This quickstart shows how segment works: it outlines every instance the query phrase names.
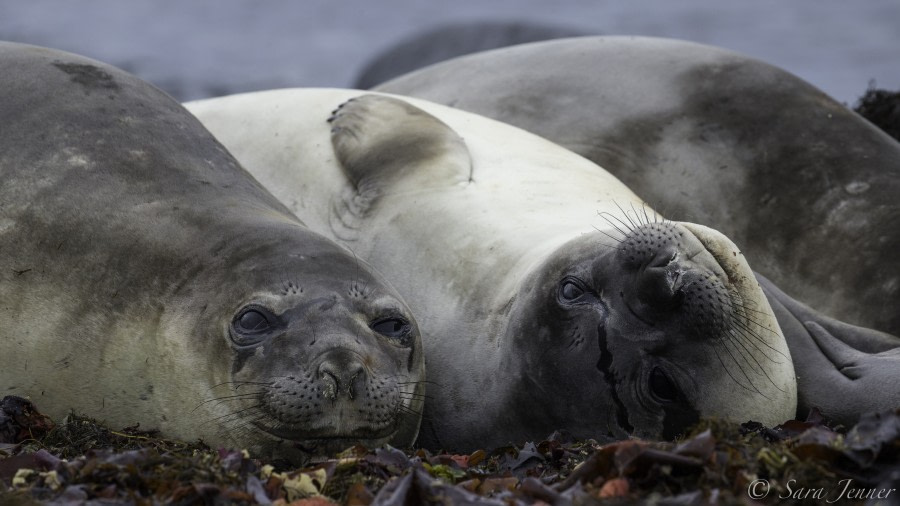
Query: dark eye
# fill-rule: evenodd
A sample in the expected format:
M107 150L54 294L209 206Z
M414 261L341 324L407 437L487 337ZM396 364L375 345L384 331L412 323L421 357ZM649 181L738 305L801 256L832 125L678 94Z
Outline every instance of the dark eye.
M659 401L668 403L673 402L678 399L678 389L669 377L658 367L654 367L649 376L649 386L651 394Z
M258 306L252 305L241 310L237 314L232 322L230 335L233 341L239 346L250 346L258 344L264 340L270 333L272 329L278 326L278 318L268 310Z
M270 327L270 323L265 315L256 310L251 309L244 312L238 319L236 323L241 331L249 333L262 332Z
M560 296L563 301L571 302L576 300L582 296L585 292L585 291L578 283L568 278L561 283L559 292Z
M370 326L374 331L388 337L398 338L406 336L411 330L410 324L405 320L401 318L386 318L373 322Z

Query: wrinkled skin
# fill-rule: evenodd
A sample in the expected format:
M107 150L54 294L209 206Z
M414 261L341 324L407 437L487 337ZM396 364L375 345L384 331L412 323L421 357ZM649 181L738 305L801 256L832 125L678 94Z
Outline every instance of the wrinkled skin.
M643 261L632 262L616 247L604 246L596 233L569 242L524 281L512 311L508 333L521 355L507 356L499 370L526 370L509 399L509 410L535 427L528 434L557 425L586 437L598 433L595 420L607 421L600 433L619 438L631 436L672 439L698 420L702 413L726 413L730 416L755 416L732 403L718 388L730 391L728 395L768 395L779 398L791 387L773 384L765 369L789 362L789 357L761 344L769 331L752 322L750 312L740 308L740 296L725 287L729 276L695 236L683 227L669 222L647 224L630 232L623 242L650 229L668 232L679 241L664 241L658 250L644 249L648 254ZM596 404L571 403L560 407L553 397L560 394L545 387L554 384L553 390L576 392L583 398L596 400ZM766 352L751 360L746 350L761 349ZM553 410L538 409L553 404ZM701 307L710 297L714 302Z

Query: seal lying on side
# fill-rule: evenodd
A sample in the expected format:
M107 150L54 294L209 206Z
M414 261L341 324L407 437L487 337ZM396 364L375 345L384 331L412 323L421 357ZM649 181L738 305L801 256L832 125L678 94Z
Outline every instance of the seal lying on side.
M588 161L538 137L491 120L425 102L370 95L346 103L332 118L331 129L324 121L332 107L360 94L351 90L283 90L232 96L187 105L256 177L316 229L342 241L392 279L420 319L431 383L420 444L463 451L544 436L561 427L581 436L673 437L704 414L777 424L793 415L796 408L795 379L788 349L756 280L735 246L721 234L701 226L662 220L621 183Z
M175 438L201 438L216 445L235 445L258 453L288 456L313 446L324 451L357 443L411 445L417 433L422 405L424 363L418 329L408 308L385 280L339 245L309 230L254 180L188 112L157 89L117 69L66 53L31 46L0 43L0 115L7 126L0 134L0 273L0 309L5 323L0 335L0 386L5 394L29 395L49 416L60 417L73 409L120 427L138 422Z
M673 218L703 223L720 230L743 247L751 265L790 295L840 320L900 335L900 237L897 225L900 215L900 144L803 80L771 65L722 49L681 41L636 37L586 37L522 45L463 57L419 70L377 88L381 91L419 97L497 119L530 131L581 154L613 173L637 194Z
M896 353L900 340L892 335L835 321L822 313L869 327L900 333L900 259L893 253L900 245L896 222L900 216L900 145L804 81L774 67L721 49L673 40L615 37L596 37L532 44L479 54L432 66L385 84L381 90L423 97L510 123L551 139L607 168L640 195L678 219L692 219L714 226L745 247L749 262L785 290L823 312L817 312L791 298L767 281L763 283L796 360L801 418L814 405L833 419L850 425L864 411L900 405L900 358Z

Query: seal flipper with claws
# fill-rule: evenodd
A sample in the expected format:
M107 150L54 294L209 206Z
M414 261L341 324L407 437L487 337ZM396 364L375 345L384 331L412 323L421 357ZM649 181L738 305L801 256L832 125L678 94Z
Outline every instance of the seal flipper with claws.
M340 201L332 204L331 228L337 236L345 240L354 240L357 236L355 229L381 197L396 190L396 183L409 180L419 188L437 187L469 181L471 171L471 159L462 139L435 118L404 102L374 95L352 99L339 106L328 120L332 127L332 144L352 187L341 192ZM390 128L379 128L371 123L374 118L391 118ZM375 145L382 155L373 161L371 147Z
M853 326L826 316L789 297L765 277L756 275L781 325L793 355L802 359L794 361L798 385L798 417L804 417L811 408L817 408L828 418L849 426L857 422L861 414L900 406L900 347L895 336L870 329Z
M332 125L332 143L341 165L359 193L380 195L404 179L420 189L447 186L470 181L472 164L468 149L460 136L437 118L406 102L378 95L368 95L350 100L339 106L328 120ZM377 151L380 155L373 160L372 151Z

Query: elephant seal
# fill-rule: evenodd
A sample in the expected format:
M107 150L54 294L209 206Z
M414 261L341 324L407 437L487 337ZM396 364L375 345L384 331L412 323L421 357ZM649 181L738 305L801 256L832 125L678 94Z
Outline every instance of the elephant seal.
M704 226L668 221L653 212L624 185L588 161L538 137L491 120L422 101L343 90L294 89L245 94L190 103L188 107L252 174L316 230L344 243L393 280L417 316L422 328L430 386L419 444L461 451L541 437L561 427L580 437L674 437L704 414L777 424L792 416L796 408L795 380L789 350L756 280L737 248L724 236Z
M0 132L0 274L0 308L5 324L0 336L0 386L4 393L30 397L48 416L61 417L72 409L118 426L139 423L169 436L249 449L252 453L299 459L308 450L329 451L356 443L408 445L416 438L422 407L424 361L418 328L408 307L382 277L340 245L308 229L244 170L180 104L148 84L111 66L66 53L32 46L0 43L0 114L6 126Z
M438 25L409 36L377 54L363 68L352 87L366 89L424 66L458 56L496 48L536 41L588 35L585 31L573 28L525 21L479 21L481 22L453 23Z
M900 335L900 234L896 225L900 217L900 144L808 83L774 66L722 49L683 41L638 37L585 37L527 44L458 58L419 70L382 85L376 90L418 97L497 119L537 134L585 156L621 179L629 188L674 219L700 222L719 230L743 247L751 266L793 297L828 315L851 324Z

